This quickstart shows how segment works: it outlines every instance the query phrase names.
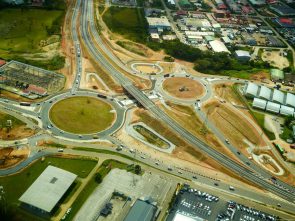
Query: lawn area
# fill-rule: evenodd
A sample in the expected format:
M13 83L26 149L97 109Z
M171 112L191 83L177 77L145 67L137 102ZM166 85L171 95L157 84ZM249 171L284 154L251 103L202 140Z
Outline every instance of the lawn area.
M99 184L96 180L96 176L98 173L100 174L102 179L111 171L111 169L117 168L125 170L132 172L134 172L134 167L131 167L131 166L121 162L114 160L105 160L102 164L98 169L96 173L89 181L85 187L80 193L79 195L71 206L72 210L70 214L66 217L66 220L73 220L74 217L81 207Z
M7 202L12 208L18 212L22 213L27 214L26 212L18 208L18 199L45 169L49 165L55 166L63 169L67 170L76 174L81 178L85 178L98 162L94 160L73 158L46 157L44 161L39 160L32 164L21 172L17 174L9 176L4 177L0 177L0 183L4 188L6 198ZM20 220L36 220L34 219L30 219L27 217Z
M145 42L148 36L147 34L146 23L144 16L144 12L143 9L139 8L114 7L113 7L111 7L103 14L103 19L106 24L111 31L117 34L119 34L128 39L131 40L138 42Z
M2 127L6 127L7 123L7 120L11 120L12 122L12 128L19 126L22 126L26 124L22 121L10 115L3 112L0 112L0 126Z
M250 108L250 112L255 119L256 121L263 131L267 136L270 140L275 140L275 134L272 132L266 129L264 125L265 115L261 113L254 111L253 112Z
M111 105L99 99L87 97L74 97L72 98L64 99L53 106L50 111L50 118L55 125L59 128L65 131L78 134L88 134L98 132L104 130L112 125L115 118L115 113L111 112L113 109Z
M43 40L48 40L51 35L61 35L61 28L65 12L62 10L56 10L36 9L6 8L1 10L0 11L0 58L9 60L11 59L25 61L31 64L39 64L43 67L52 66L52 69L56 69L62 65L56 67L47 63L64 61L57 56L52 59L33 60L33 56L30 58L24 54L33 54L39 52L43 52L40 42ZM48 44L60 41L60 37L49 40Z

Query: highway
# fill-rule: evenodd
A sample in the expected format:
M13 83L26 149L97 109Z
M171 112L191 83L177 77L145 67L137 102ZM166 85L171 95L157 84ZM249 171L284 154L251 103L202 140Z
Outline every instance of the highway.
M108 59L112 59L111 53L103 45L95 26L93 12L93 4L92 0L86 0L82 2L81 21L82 38L87 49L95 60L106 69L108 73L122 85L128 93L129 93L144 107L152 113L154 117L160 120L177 133L192 146L204 152L209 156L227 168L246 179L283 198L294 203L295 199L294 193L290 193L272 184L268 181L259 177L251 170L245 167L221 153L220 153L202 141L198 139L172 119L163 111L154 104L144 93L134 86L128 78L124 76L110 63ZM100 50L103 50L104 54L106 54L110 57L106 59ZM100 49L96 48L95 45L99 45ZM80 4L75 5L79 6Z

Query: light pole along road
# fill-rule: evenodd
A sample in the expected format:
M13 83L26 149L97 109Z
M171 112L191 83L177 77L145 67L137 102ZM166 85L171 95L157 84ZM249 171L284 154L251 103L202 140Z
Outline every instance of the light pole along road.
M82 39L87 49L96 62L103 66L108 73L118 82L124 87L126 91L132 95L140 104L152 113L154 117L160 120L176 132L187 142L195 148L199 149L218 162L222 165L244 178L285 199L290 202L295 203L295 198L294 193L290 193L272 184L268 181L260 178L251 170L245 167L216 150L197 138L188 131L182 127L151 101L145 94L132 84L130 80L118 71L108 59L114 58L113 56L103 44L96 29L93 13L93 0L82 0L81 23L81 29ZM81 4L81 0L77 0L76 9L78 10ZM97 49L96 45L97 45L101 48ZM109 57L107 59L104 54ZM112 60L116 62L116 58ZM103 50L103 54L100 50Z

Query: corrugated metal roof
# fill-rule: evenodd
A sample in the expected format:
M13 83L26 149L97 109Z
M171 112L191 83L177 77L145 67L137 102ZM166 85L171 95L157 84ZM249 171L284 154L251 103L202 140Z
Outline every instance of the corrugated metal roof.
M253 107L265 110L267 103L267 101L257 98L254 98L252 105Z
M271 93L271 89L268 88L264 86L262 86L260 87L259 96L261 98L263 98L267 100L270 100Z
M125 217L124 221L152 221L155 215L157 209L156 206L141 200L137 200L130 210L126 217Z
M285 115L285 116L292 115L293 117L294 113L294 108L282 105L280 110L280 114Z
M259 87L258 85L250 82L250 83L247 84L245 94L248 95L257 96L258 91Z
M279 113L280 111L280 104L279 104L272 102L267 102L266 110L274 113Z
M282 104L284 103L284 99L285 95L284 93L280 91L275 89L273 92L272 101L275 102Z
M26 191L20 198L19 200L24 203L28 204L41 209L47 212L51 212L52 210L58 202L74 181L76 178L78 176L72 173L53 166L48 166L42 173Z
M285 104L289 106L295 107L295 95L290 93L287 93L286 100Z

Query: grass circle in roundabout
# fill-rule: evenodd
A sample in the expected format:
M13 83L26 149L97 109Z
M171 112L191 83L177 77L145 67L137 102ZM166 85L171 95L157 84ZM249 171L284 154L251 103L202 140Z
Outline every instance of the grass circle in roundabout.
M91 97L79 96L65 99L60 101L53 105L50 111L49 115L50 119L55 126L64 131L77 134L89 134L99 132L104 130L108 128L112 125L114 121L116 116L115 112L110 104L99 99Z

